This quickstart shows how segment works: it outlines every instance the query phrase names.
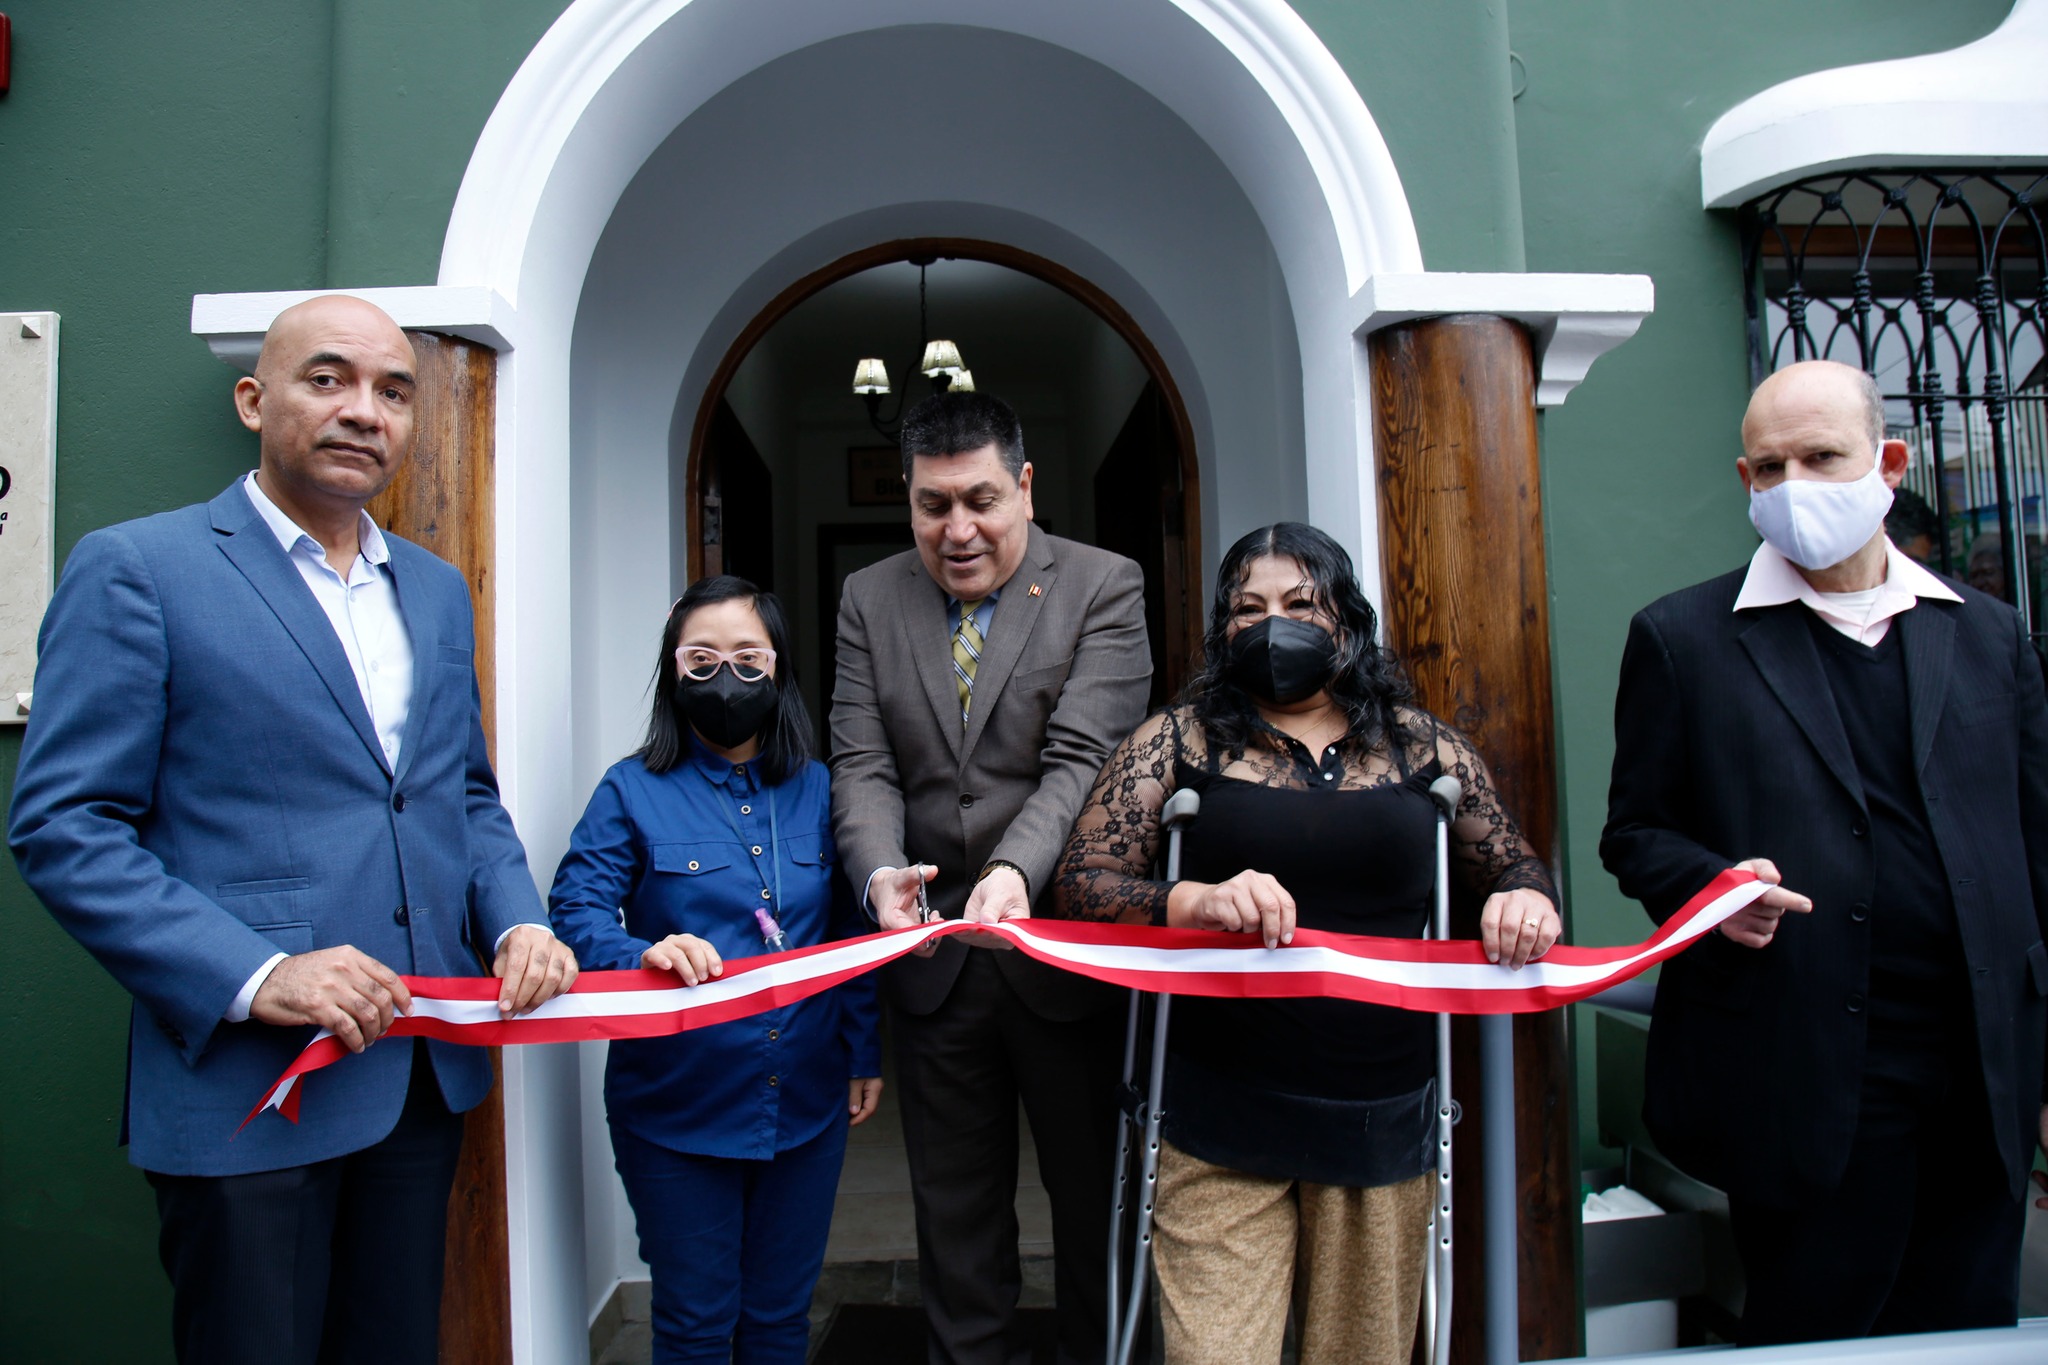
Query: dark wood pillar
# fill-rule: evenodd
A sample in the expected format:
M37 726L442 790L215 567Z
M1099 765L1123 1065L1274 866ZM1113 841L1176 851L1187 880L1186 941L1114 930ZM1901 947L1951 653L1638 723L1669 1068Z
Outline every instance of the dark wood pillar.
M408 332L418 358L415 454L369 509L379 525L421 545L457 566L469 584L476 621L475 656L486 736L494 741L494 446L496 353L487 347L440 333ZM467 1114L464 1147L450 1201L441 1330L441 1360L449 1365L510 1365L512 1354L502 1086L494 1086L485 1101ZM500 1071L498 1049L491 1049L494 1073Z
M1544 534L1531 339L1521 325L1489 315L1417 320L1371 336L1387 637L1407 665L1423 705L1470 735L1489 764L1510 812L1555 870L1558 862L1557 780ZM1523 1361L1580 1355L1577 1231L1579 1179L1570 1060L1562 1011L1515 1020L1520 1304ZM1454 1029L1454 1093L1464 1108L1454 1142L1456 1363L1482 1359L1482 1209L1498 1192L1480 1187L1480 1133L1502 1117L1480 1112L1476 1028L1462 1019ZM1454 934L1477 937L1477 901L1454 910Z

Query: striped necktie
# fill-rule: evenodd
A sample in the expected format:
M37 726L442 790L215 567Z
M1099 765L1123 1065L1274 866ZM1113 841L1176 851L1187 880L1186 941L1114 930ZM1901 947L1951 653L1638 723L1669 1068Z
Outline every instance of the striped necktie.
M983 599L961 602L961 616L953 636L952 657L964 728L967 723L974 678L985 640L975 622L974 616Z

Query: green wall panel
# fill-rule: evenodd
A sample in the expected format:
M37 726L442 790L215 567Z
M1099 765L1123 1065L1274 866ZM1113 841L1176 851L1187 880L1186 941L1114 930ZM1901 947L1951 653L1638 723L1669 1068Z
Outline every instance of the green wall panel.
M203 290L313 287L324 275L329 8L319 2L257 7L231 0L188 0L176 5L70 0L12 0L15 54L11 93L0 99L0 308L62 313L56 521L59 559L87 529L208 497L254 460L253 442L232 418L229 374L189 332L190 296ZM147 1186L116 1146L125 1057L126 997L26 894L9 859L0 874L0 916L10 948L11 987L0 1000L0 1358L12 1361L169 1360L168 1293L154 1255L155 1220ZM10 793L20 731L0 730L0 777Z
M429 284L436 280L447 222L472 150L502 91L534 45L566 5L566 0L335 0L333 126L329 263L326 283L336 287Z
M1425 5L1408 0L1290 0L1356 85L1390 149L1411 208L1427 269L1449 271L1522 270L1524 250L1509 66L1509 11L1505 0L1445 0Z
M1707 213L1700 207L1698 146L1715 118L1750 95L1805 71L1949 48L1983 35L2005 18L2010 0L1961 0L1934 7L1915 0L1810 0L1798 5L1742 0L1705 5L1614 0L1517 0L1511 11L1512 45L1527 66L1527 90L1516 103L1523 229L1529 270L1645 273L1655 280L1656 308L1635 338L1596 364L1587 383L1543 420L1569 894L1578 942L1617 943L1642 937L1650 923L1601 868L1597 852L1611 762L1613 692L1629 617L1660 595L1741 565L1756 544L1733 467L1748 390L1738 244L1731 213ZM1580 1030L1581 1134L1595 1140L1590 1029Z

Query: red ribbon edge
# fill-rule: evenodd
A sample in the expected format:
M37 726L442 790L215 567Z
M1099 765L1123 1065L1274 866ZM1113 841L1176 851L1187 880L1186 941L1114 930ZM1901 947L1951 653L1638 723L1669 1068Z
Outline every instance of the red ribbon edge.
M1602 947L1554 946L1542 961L1556 965L1602 967L1641 955L1625 973L1570 987L1531 987L1478 991L1405 986L1321 971L1279 970L1270 975L1223 972L1174 973L1171 993L1226 998L1337 998L1433 1013L1494 1014L1534 1013L1570 1005L1632 978L1690 945L1677 937L1701 908L1757 878L1733 868L1721 872L1639 944ZM1112 985L1155 991L1167 980L1162 972L1080 966L1046 952L1032 941L1184 949L1286 952L1318 946L1362 959L1443 965L1488 965L1476 939L1428 940L1352 935L1300 928L1287 948L1266 950L1256 935L1081 921L1032 919L1022 934L1010 936L1017 949L1048 965ZM657 1014L559 1019L510 1018L482 1024L462 1024L419 1015L395 1017L385 1037L421 1036L464 1045L497 1046L671 1036L796 1003L901 957L916 945L909 944L872 964L775 986L738 1000ZM583 973L570 991L577 994L673 989L681 983L678 973L638 969ZM239 1135L286 1083L350 1055L338 1038L322 1035L303 1049L235 1130ZM492 977L404 977L410 991L430 998L479 1001L496 999L500 984ZM724 979L864 941L918 933L906 928L726 963ZM302 1087L293 1084L278 1111L296 1124ZM932 933L930 941L985 928L952 920Z

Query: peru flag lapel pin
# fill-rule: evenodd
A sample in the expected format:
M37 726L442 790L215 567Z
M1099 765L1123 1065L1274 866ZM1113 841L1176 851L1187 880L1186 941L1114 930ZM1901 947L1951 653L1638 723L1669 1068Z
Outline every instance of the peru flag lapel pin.
M1042 596L1042 589L1037 583L1033 583L1029 586L1028 595L1034 597L1038 597Z

